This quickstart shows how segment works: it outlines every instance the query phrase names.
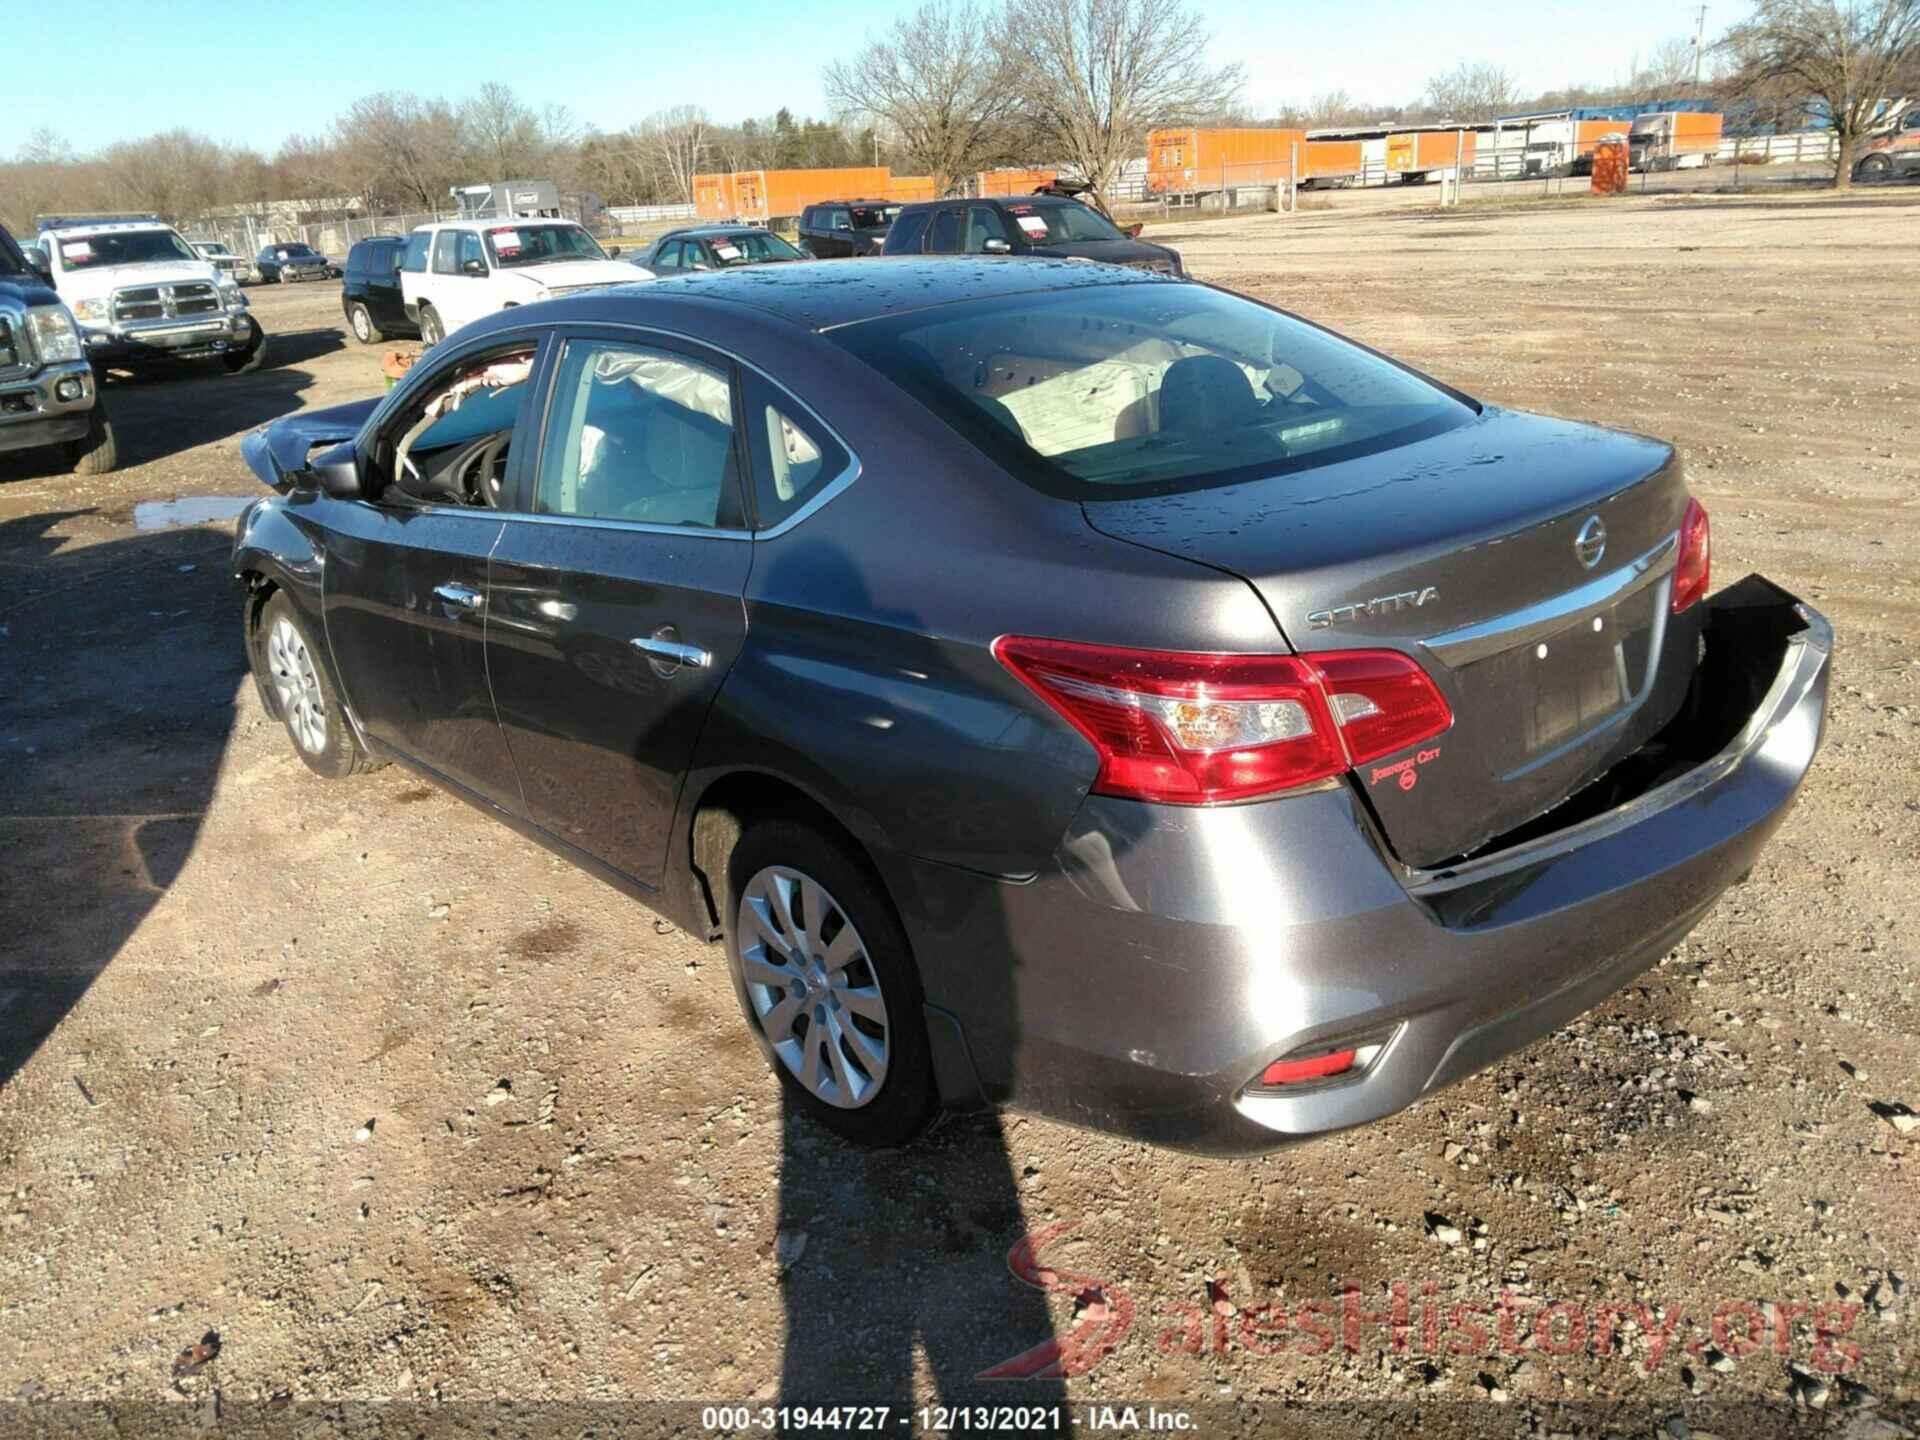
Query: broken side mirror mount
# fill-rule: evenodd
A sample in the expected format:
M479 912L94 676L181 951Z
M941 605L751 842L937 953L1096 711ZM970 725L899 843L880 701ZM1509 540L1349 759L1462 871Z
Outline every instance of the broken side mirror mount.
M337 499L357 499L363 491L357 453L350 443L332 448L314 459L303 469L294 472L288 477L292 488L320 494Z

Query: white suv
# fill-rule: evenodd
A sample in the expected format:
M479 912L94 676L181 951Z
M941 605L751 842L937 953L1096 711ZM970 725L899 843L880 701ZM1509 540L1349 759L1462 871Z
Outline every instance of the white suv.
M41 217L35 247L46 264L45 275L79 322L86 357L95 364L135 367L148 362L217 358L232 373L258 368L266 352L265 337L238 284L157 216Z
M524 219L443 222L419 227L410 234L400 269L403 307L429 347L474 320L506 308L604 286L653 279L651 270L611 258L582 226L562 219Z

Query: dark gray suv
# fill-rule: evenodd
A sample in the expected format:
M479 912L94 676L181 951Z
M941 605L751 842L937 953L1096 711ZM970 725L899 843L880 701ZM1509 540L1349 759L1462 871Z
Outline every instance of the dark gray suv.
M1667 444L1483 404L1291 316L1208 286L1102 265L961 259L758 267L523 306L465 327L384 398L292 416L246 438L247 460L278 491L246 512L235 540L247 643L263 701L316 773L337 777L396 759L704 937L724 940L744 1018L797 1103L856 1140L902 1142L936 1107L1012 1103L1172 1146L1242 1153L1382 1117L1566 1022L1664 954L1751 865L1792 802L1822 736L1831 631L1814 611L1755 576L1709 596L1709 526Z

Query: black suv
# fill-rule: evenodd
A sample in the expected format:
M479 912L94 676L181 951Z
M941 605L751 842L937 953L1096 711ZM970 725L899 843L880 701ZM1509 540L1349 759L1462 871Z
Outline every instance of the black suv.
M880 255L891 224L904 208L899 203L868 200L850 200L807 206L801 216L798 233L803 245L817 258L839 258Z
M1012 198L960 198L905 205L885 238L883 255L1001 254L1094 260L1179 276L1185 274L1180 255L1173 249L1141 241L1093 209L1073 199L1038 195Z
M633 263L661 275L722 269L748 265L806 260L806 255L778 235L754 225L715 225L674 230L663 235L645 252L631 257Z
M31 261L4 227L0 225L0 453L58 447L78 474L101 474L113 469L116 463L116 441L73 315L48 283L43 261Z
M343 311L356 340L365 345L397 335L418 336L418 327L406 316L401 295L399 265L407 241L401 236L383 234L354 243L345 264L342 292Z

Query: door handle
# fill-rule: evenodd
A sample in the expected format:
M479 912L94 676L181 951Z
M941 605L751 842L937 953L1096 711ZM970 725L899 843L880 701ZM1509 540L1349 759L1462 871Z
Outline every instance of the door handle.
M670 626L663 626L651 636L632 638L629 643L634 649L647 656L655 671L663 676L670 675L680 668L703 669L709 665L711 658L709 652L697 646L681 642L677 638L677 632Z
M468 610L478 610L484 605L484 597L481 592L470 587L455 583L447 582L436 586L433 592L435 596L449 603Z

